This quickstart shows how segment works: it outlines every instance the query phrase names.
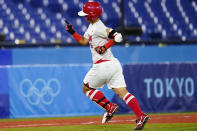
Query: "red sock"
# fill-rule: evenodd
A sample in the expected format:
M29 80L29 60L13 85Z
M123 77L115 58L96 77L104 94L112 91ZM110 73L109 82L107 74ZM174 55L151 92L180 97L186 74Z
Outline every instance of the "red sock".
M123 100L127 103L125 104L129 104L128 105L133 111L137 117L138 118L141 116L142 112L139 105L137 100L132 94L128 93L123 97Z
M95 89L91 89L91 90L86 93L86 94L88 97L89 98L97 104L103 108L107 111L110 109L111 102L107 99L101 91Z

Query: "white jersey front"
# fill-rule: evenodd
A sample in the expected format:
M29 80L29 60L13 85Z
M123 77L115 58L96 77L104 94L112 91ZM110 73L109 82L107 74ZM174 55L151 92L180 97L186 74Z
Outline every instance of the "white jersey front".
M84 37L88 39L89 40L90 48L92 55L92 57L93 63L97 62L97 61L102 59L103 60L113 60L114 58L114 57L110 49L110 48L106 50L107 51L103 54L98 54L95 50L96 47L98 46L102 46L108 42L108 36L106 28L107 30L107 28L100 19L99 21L93 24L90 24L87 30L84 35Z

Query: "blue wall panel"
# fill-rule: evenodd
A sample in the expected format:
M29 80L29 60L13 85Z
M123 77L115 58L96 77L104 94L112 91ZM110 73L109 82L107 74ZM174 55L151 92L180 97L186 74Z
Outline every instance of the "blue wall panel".
M83 78L90 67L90 65L56 65L52 66L48 65L49 66L32 66L12 67L8 69L9 73L10 100L10 112L11 118L31 117L55 117L68 116L91 115L95 115L102 114L103 110L85 96L82 91L82 86ZM104 89L103 91L107 96L110 100L114 93L110 90Z
M185 45L181 46L165 46L167 47L149 46L145 47L139 46L132 46L128 47L122 46L116 46L112 47L112 53L113 51L115 57L119 59L121 63L148 63L169 62L193 62L197 61L197 45L183 46ZM89 47L68 47L66 48L43 48L21 49L13 49L13 63L14 65L33 64L65 64L92 63L91 55Z
M197 60L197 45L183 45L181 46L167 46L163 47L153 46L134 46L126 47L120 46L112 47L114 54L117 58L119 58L122 63L147 63L174 62L196 62Z
M5 68L0 67L0 118L8 118L9 116L9 95L8 82L7 69Z
M197 63L172 63L170 64L130 64L124 65L124 73L127 86L128 90L137 98L140 105L143 111L148 112L169 112L192 111L197 111ZM120 109L119 113L125 113L132 112L123 101L121 101L115 96L112 100L120 105Z
M0 65L12 65L12 50L8 49L2 49L4 50L0 49Z
M89 47L69 47L65 48L35 48L13 49L0 50L0 118L8 118L10 114L12 118L29 117L67 116L82 115L93 115L102 114L103 110L87 98L82 92L81 86L84 76L91 66L92 61ZM197 89L192 87L192 82L196 88L196 78L197 46L193 45L185 46L169 46L165 47L149 46L148 47L134 46L127 47L121 46L114 46L112 49L114 56L118 58L123 65L126 81L128 85L128 89L138 98L143 110L149 112L187 111L196 110L195 98L197 98L196 93ZM123 101L109 89L105 88L102 91L106 94L107 98L119 104L120 108L120 113L129 113L131 111ZM172 103L176 102L179 101L175 109L172 105ZM53 88L48 88L47 83L50 83ZM60 91L57 90L57 85L61 85ZM179 62L179 64L172 64L175 62ZM35 88L31 88L35 83ZM54 93L53 94L53 90L58 92ZM136 63L131 65L128 63ZM182 92L178 90L182 88ZM5 65L13 65L14 66L7 66ZM164 107L161 105L167 105ZM161 88L161 83L163 84Z
M90 51L89 47L68 47L64 48L27 48L19 49L21 48L12 49L0 50L0 65L11 65L38 64L65 64L92 63L92 60ZM147 63L170 62L193 62L197 61L197 45L184 45L180 46L165 46L167 47L149 46L145 47L139 46L132 46L128 47L122 46L116 46L112 47L112 50L115 56L119 59L121 63Z
M89 48L85 47L67 47L65 48L37 48L19 49L13 49L13 65L17 65L32 64L67 64L90 63L92 62L91 55Z

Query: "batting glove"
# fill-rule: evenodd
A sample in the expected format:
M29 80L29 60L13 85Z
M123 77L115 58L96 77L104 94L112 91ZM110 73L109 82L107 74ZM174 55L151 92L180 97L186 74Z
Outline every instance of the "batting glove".
M75 32L75 30L74 30L72 25L71 24L67 24L65 28L66 31L73 35Z
M97 46L95 49L98 54L104 54L107 49L106 50L105 46Z

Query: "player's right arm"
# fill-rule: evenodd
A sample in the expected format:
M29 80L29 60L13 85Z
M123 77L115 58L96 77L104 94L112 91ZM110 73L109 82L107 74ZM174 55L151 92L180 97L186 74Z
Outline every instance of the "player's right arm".
M81 45L87 45L89 42L89 40L83 36L82 36L79 42Z
M72 35L74 39L82 45L87 45L89 42L90 41L86 38L80 35L74 30L72 25L69 23L68 22L65 28L65 30L71 34Z
M122 42L122 38L123 39L121 34L116 31L116 30L109 28L107 28L106 31L108 38L109 39L107 43L102 46L97 46L95 49L97 53L101 54L106 53L104 52L116 43L114 42Z

